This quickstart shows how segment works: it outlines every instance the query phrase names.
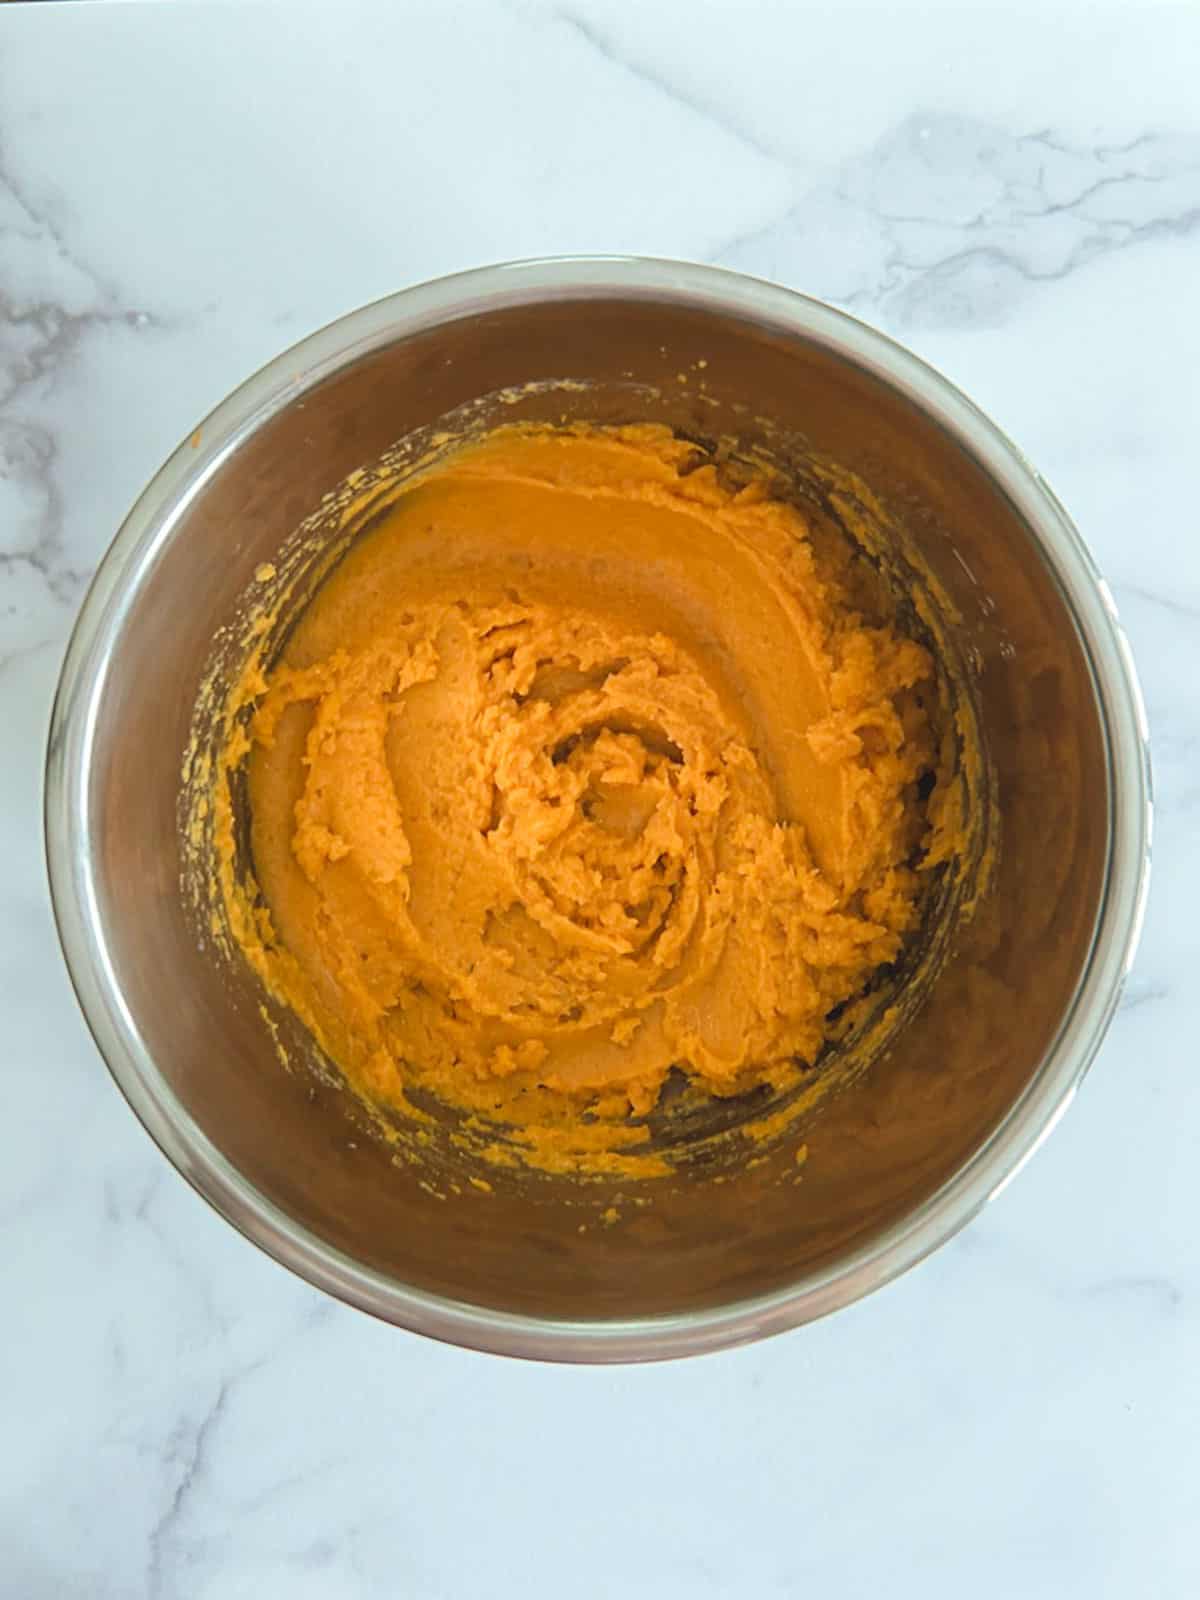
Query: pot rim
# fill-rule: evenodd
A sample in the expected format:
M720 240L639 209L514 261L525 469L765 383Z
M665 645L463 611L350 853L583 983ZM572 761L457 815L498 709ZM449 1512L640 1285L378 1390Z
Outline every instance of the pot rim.
M1152 819L1151 777L1145 711L1130 650L1110 591L1064 507L1013 441L946 377L892 339L847 313L797 291L710 265L641 257L596 255L540 258L481 267L406 288L342 316L272 359L231 393L172 454L136 500L96 571L68 643L50 722L44 789L45 846L54 916L72 984L92 1036L116 1084L154 1142L195 1190L247 1238L310 1283L386 1321L465 1347L516 1356L578 1362L646 1361L730 1347L819 1318L886 1284L948 1240L1009 1183L1065 1113L1113 1018L1140 934L1148 884ZM1071 613L1091 669L1107 748L1111 822L1101 903L1088 961L1057 1033L1026 1087L987 1139L935 1193L863 1246L771 1293L683 1314L629 1319L555 1319L499 1311L415 1289L366 1267L300 1225L250 1183L203 1132L159 1073L124 1000L99 917L88 823L91 757L98 707L127 611L183 513L234 451L270 418L338 370L397 340L480 311L587 295L664 300L765 322L831 350L899 391L950 435L1005 494L1031 531Z

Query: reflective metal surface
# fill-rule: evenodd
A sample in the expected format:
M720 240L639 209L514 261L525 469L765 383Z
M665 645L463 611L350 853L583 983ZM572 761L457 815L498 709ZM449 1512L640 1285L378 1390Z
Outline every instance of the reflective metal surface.
M1010 442L956 389L887 338L815 301L713 268L601 258L515 264L421 286L356 312L276 359L222 404L145 489L97 574L68 651L53 718L46 776L46 846L62 945L92 1033L129 1103L178 1169L236 1226L308 1280L377 1315L437 1337L508 1353L573 1360L653 1359L737 1343L819 1316L897 1275L948 1237L1015 1173L1067 1105L1110 1021L1140 926L1149 853L1149 774L1139 691L1108 594L1064 511ZM431 1194L358 1129L345 1097L304 1072L280 1069L250 974L213 959L182 904L177 809L182 753L212 639L262 564L340 479L414 429L485 393L562 377L588 380L578 412L604 421L630 417L631 381L660 390L656 415L689 433L753 436L761 416L857 473L896 515L953 601L997 781L1004 842L995 884L924 1008L867 1076L828 1103L764 1162L718 1184L698 1176L652 1184L618 1227L579 1229L578 1189L566 1180L499 1178L492 1193ZM704 361L707 401L675 375ZM796 1143L809 1151L797 1184ZM590 1207L618 1198L590 1191Z

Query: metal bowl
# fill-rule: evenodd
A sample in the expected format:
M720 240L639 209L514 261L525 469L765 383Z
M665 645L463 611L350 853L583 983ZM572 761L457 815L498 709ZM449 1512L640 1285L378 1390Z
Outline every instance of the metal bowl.
M903 348L839 311L778 287L694 264L603 257L516 263L418 286L352 313L278 357L221 404L146 487L100 566L69 645L52 719L46 774L46 845L59 934L80 1003L114 1078L145 1127L178 1170L237 1228L310 1282L393 1323L483 1350L580 1362L660 1358L735 1344L818 1317L891 1280L953 1234L1013 1176L1067 1107L1111 1020L1139 931L1147 879L1151 800L1144 712L1110 594L1064 510L1022 455L965 396ZM661 414L684 431L752 433L762 417L858 475L898 518L949 598L995 776L1004 839L992 888L922 1008L882 1060L765 1159L714 1182L697 1173L651 1184L618 1227L580 1226L580 1187L566 1178L433 1194L379 1142L361 1137L343 1095L313 1075L279 1068L251 974L217 961L185 911L177 814L182 753L212 642L253 579L330 488L412 431L483 394L563 378L582 380L592 416L628 415L632 382L663 395ZM703 392L675 380L703 365Z

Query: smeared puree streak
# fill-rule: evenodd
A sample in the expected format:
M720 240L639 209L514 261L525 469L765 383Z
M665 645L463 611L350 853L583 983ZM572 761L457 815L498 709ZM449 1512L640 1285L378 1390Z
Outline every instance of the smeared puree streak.
M530 1152L616 1148L645 1135L626 1120L652 1107L673 1065L715 1095L730 1095L822 1047L831 1011L858 993L916 925L931 826L922 796L938 763L932 664L924 648L898 632L849 553L812 537L803 514L752 473L738 483L662 427L500 429L452 453L402 490L381 522L360 538L314 596L270 672L251 723L248 783L253 864L267 915L247 915L225 837L225 891L235 933L266 982L313 1030L353 1085L374 1101L402 1105L417 1092L525 1131Z

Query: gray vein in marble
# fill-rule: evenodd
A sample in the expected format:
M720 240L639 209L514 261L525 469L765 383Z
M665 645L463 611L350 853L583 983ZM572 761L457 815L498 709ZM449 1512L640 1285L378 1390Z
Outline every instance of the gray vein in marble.
M1080 1279L1048 1260L1043 1254L1020 1244L1011 1236L980 1218L956 1236L949 1256L968 1262L973 1257L986 1262L989 1275L1003 1270L1053 1301L1075 1303L1081 1300L1119 1300L1167 1314L1175 1312L1187 1299L1177 1282L1165 1273L1131 1271L1107 1276Z
M0 648L0 679L23 664L28 664L43 651L52 648L51 640L40 640L35 642L10 649Z
M1165 1313L1173 1313L1183 1304L1185 1297L1179 1286L1169 1276L1152 1275L1124 1275L1098 1281L1088 1285L1084 1292L1091 1298L1130 1297L1144 1301Z
M168 1438L164 1461L166 1467L177 1467L177 1475L169 1501L150 1531L148 1539L147 1592L151 1600L166 1593L165 1583L167 1576L165 1557L166 1546L184 1513L197 1482L206 1471L211 1440L225 1413L231 1389L257 1367L265 1364L265 1358L238 1372L220 1379L211 1403L195 1423L180 1418Z
M947 329L1000 325L1040 285L1061 280L1088 263L1133 246L1200 235L1200 138L1149 131L1123 144L1077 145L1046 130L1017 134L966 115L933 114L908 117L870 148L845 164L831 181L810 190L775 224L722 246L716 261L792 282L902 329Z
M105 1179L103 1187L103 1209L106 1220L115 1225L127 1222L140 1222L146 1220L150 1206L161 1186L163 1179L162 1170L157 1167L137 1187L130 1203L125 1200L116 1181L110 1176Z
M178 1241L178 1230L164 1225L155 1212L164 1191L161 1171L138 1186L131 1206L115 1203L116 1226L135 1225L151 1237L167 1265L193 1295L211 1331L221 1338L229 1335L232 1326L229 1315L220 1300L217 1290L204 1272L197 1269L197 1262L182 1250ZM105 1186L104 1201L107 1215L109 1206L114 1203L109 1182Z
M1177 595L1167 595L1141 584L1121 579L1113 579L1112 586L1118 602L1122 596L1130 596L1147 604L1164 609L1188 622L1200 623L1200 606L1179 599Z
M314 1294L293 1332L260 1355L218 1378L211 1400L196 1416L179 1416L167 1437L163 1454L164 1470L173 1474L173 1485L166 1503L147 1535L146 1593L151 1600L172 1592L172 1570L177 1566L180 1552L172 1560L169 1549L181 1543L180 1530L197 1492L204 1484L211 1470L214 1442L239 1389L257 1373L271 1368L287 1344L325 1324L336 1313L334 1303ZM261 1494L252 1497L242 1511L250 1516L269 1501L310 1479L319 1471L328 1471L352 1459L344 1454L334 1454L271 1483ZM321 1565L320 1548L313 1547L313 1563Z
M274 1501L310 1481L319 1474L330 1474L353 1463L354 1457L351 1452L345 1451L338 1453L331 1453L317 1461L273 1480L265 1487L245 1500L241 1509L244 1515L253 1516Z
M612 38L593 21L566 7L556 7L549 14L551 18L564 24L606 61L688 111L706 121L760 156L772 161L780 160L779 153L768 146L727 108L701 98L671 82L656 70L622 52Z
M136 331L165 326L160 318L121 305L115 290L73 252L58 225L40 211L0 151L0 372L0 581L22 567L38 576L53 601L70 603L87 575L66 560L63 537L64 507L56 441L49 429L26 414L31 400L45 391L76 357L86 337L109 330Z
M1126 1013L1156 1004L1169 998L1171 992L1168 986L1135 974L1129 978L1119 1004L1119 1011Z

